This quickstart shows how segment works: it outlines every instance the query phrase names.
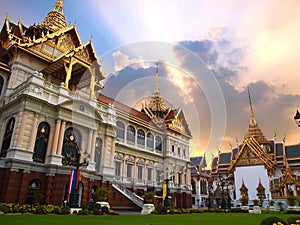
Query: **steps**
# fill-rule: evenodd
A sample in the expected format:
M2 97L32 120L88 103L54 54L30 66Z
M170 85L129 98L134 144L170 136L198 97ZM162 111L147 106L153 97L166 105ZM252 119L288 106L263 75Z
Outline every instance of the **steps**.
M112 184L113 188L115 188L117 190L130 200L135 204L141 208L143 208L144 200L143 198L130 191L126 188L120 184L116 182L115 182L113 183Z

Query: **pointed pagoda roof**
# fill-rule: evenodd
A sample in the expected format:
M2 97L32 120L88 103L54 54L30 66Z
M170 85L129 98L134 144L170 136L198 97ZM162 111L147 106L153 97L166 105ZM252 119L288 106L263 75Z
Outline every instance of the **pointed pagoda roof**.
M260 143L253 137L249 137L251 138L246 138L243 143L241 148L236 157L236 160L233 160L231 165L229 169L230 172L232 172L236 166L240 165L243 166L248 166L259 165L263 164L269 170L271 170L275 167L276 163L271 156L267 153L265 149L261 147Z
M261 182L261 180L259 177L259 183L256 189L258 194L265 194L265 189Z
M66 20L64 14L63 0L57 0L52 10L48 14L45 18L40 25L41 26L43 26L50 30L55 31L56 31L63 28L67 26Z
M158 62L156 62L156 81L154 93L151 98L150 101L149 105L148 103L148 108L153 112L166 112L167 109L165 104L163 100L160 95L159 87L158 76Z
M248 196L248 189L245 184L243 179L242 181L242 185L240 189L239 188L241 195Z
M250 121L248 131L246 137L247 138L253 137L261 144L269 143L271 142L267 140L263 134L256 121L254 114L251 98L250 92L248 86L249 107L250 105Z
M285 158L285 167L283 177L284 177L281 183L280 182L280 187L284 187L287 184L294 184L298 185L298 183L297 179L289 165L287 158Z

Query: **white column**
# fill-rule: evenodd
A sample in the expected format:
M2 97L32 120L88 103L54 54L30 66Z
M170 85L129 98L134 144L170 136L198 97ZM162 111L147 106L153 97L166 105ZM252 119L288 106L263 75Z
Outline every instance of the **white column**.
M59 134L59 138L57 147L56 152L57 155L61 155L62 151L62 147L63 143L64 135L66 123L66 121L62 121Z
M92 138L91 151L91 161L94 161L95 155L95 148L97 135L97 131L95 129L92 134ZM102 149L103 151L103 147L102 145ZM99 160L100 162L102 161L100 160ZM100 155L101 157L101 152ZM103 146L103 143L102 144Z
M17 147L22 147L22 142L24 133L25 127L27 120L27 112L24 111L21 117L19 117L21 121L20 122L21 124L20 125L19 132L17 140Z
M50 133L54 132L54 134L51 148L52 148L51 150L52 154L56 154L56 150L57 148L59 135L61 123L61 120L56 120L55 123L55 130Z
M37 114L35 114L33 120L31 132L30 137L27 148L29 149L27 150L33 151L34 146L36 138L37 132L37 126L39 115Z

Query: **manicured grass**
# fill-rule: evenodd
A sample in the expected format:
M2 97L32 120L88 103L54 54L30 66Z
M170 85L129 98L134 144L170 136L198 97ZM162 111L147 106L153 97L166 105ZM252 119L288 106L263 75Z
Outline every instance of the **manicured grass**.
M259 225L262 219L269 216L276 216L285 220L292 215L275 213L265 214L255 214L233 213L199 213L201 214L163 215L109 215L97 216L89 215L85 216L73 215L35 215L31 214L15 215L0 215L0 224L19 225L91 225L165 225L235 225Z

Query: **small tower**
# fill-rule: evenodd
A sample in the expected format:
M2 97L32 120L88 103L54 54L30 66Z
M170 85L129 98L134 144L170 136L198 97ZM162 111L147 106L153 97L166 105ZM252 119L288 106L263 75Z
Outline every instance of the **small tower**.
M40 25L41 26L43 26L48 29L54 32L63 28L67 26L66 20L64 14L63 0L57 0L56 4L54 5L53 10L49 12L47 16L45 18Z

